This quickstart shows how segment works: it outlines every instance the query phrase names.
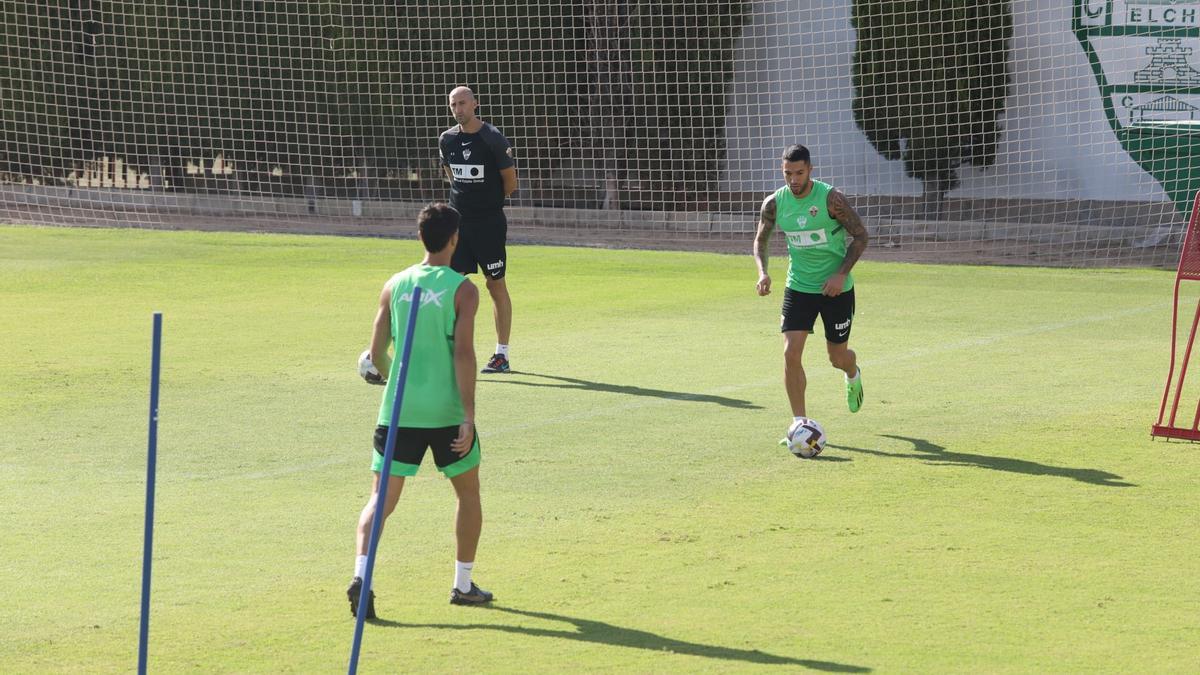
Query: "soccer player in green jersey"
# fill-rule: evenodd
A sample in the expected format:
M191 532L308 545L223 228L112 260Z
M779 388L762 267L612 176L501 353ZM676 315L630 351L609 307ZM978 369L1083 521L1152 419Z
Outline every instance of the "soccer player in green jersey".
M357 553L354 576L347 591L352 615L356 615L365 571L369 535L375 513L386 444L400 363L389 356L389 345L399 348L406 332L414 286L422 288L409 365L388 481L384 519L395 509L407 476L415 475L427 449L431 449L437 468L450 480L458 499L456 520L457 558L450 603L471 606L491 601L494 595L481 589L470 579L482 526L479 472L481 450L475 426L476 358L473 343L474 322L479 300L478 290L469 280L449 267L458 239L460 216L453 207L442 203L425 206L417 217L418 235L427 253L422 262L392 276L383 287L374 324L370 349L372 362L379 371L388 375L375 430L372 469L375 473L372 494L361 513L357 529ZM366 618L375 618L374 591L370 591Z
M819 315L822 319L830 364L844 372L849 412L857 412L863 403L863 385L855 353L848 346L855 305L852 269L868 244L868 233L861 219L842 194L827 183L813 180L810 151L802 145L792 145L785 150L782 159L782 170L786 185L766 197L762 203L754 247L754 256L758 270L757 292L761 297L771 293L771 278L768 273L768 240L776 227L786 235L790 261L782 309L781 328L785 345L785 386L795 420L806 416L805 398L806 378L802 363L804 345Z

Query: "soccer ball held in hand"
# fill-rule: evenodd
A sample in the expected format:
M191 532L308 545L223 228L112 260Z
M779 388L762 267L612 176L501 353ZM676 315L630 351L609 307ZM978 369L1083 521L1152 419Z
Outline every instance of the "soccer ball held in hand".
M358 371L360 376L367 382L371 384L380 385L386 384L386 378L376 368L372 362L369 348L361 354L358 361Z

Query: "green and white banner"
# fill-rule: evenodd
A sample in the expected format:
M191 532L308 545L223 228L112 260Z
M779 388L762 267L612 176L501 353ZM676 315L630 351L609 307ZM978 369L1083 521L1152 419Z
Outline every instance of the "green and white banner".
M1156 179L1181 212L1187 212L1200 182L1200 93L1200 0L1077 0L1073 28L1090 61L1096 83L1101 93L1107 118L1123 148L1136 163Z

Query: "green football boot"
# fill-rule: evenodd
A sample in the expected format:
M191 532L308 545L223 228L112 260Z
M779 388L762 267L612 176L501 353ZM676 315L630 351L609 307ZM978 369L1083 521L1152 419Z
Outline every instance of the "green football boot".
M855 379L846 378L847 401L849 410L852 414L859 411L862 405L864 396L863 391L861 367Z

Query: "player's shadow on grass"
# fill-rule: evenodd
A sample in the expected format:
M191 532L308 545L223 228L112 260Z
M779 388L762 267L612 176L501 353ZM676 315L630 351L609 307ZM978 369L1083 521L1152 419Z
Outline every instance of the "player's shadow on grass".
M761 409L761 406L745 400L706 394L699 394L646 388L629 385L620 385L597 382L576 378L535 373L524 371L513 371L504 377L488 378L480 378L478 382L515 384L524 386L587 390L692 402L713 403L727 407L743 409ZM536 382L512 378L519 375L547 379L556 382Z
M553 638L710 658L769 665L796 665L819 671L843 673L872 673L871 668L810 659L800 659L763 652L690 642L661 636L645 631L615 626L608 623L542 612L531 611L499 606L491 606L474 610L505 613L525 617L570 624L573 629L556 629L504 624L471 623L457 624L416 624L379 619L369 622L374 625L401 628L413 628L441 630L490 630L528 636Z
M823 454L803 460L806 461L833 463L849 462L853 461L851 458L825 454ZM838 446L829 446L833 448Z
M1134 483L1125 482L1122 476L1104 471L1093 469L1052 466L1031 461L1012 458L954 452L924 439L886 434L880 436L910 443L917 454L902 454L871 449L829 444L837 449L892 458L898 457L920 459L934 465L969 466L1032 475L1061 477L1095 485L1113 487L1137 487Z

